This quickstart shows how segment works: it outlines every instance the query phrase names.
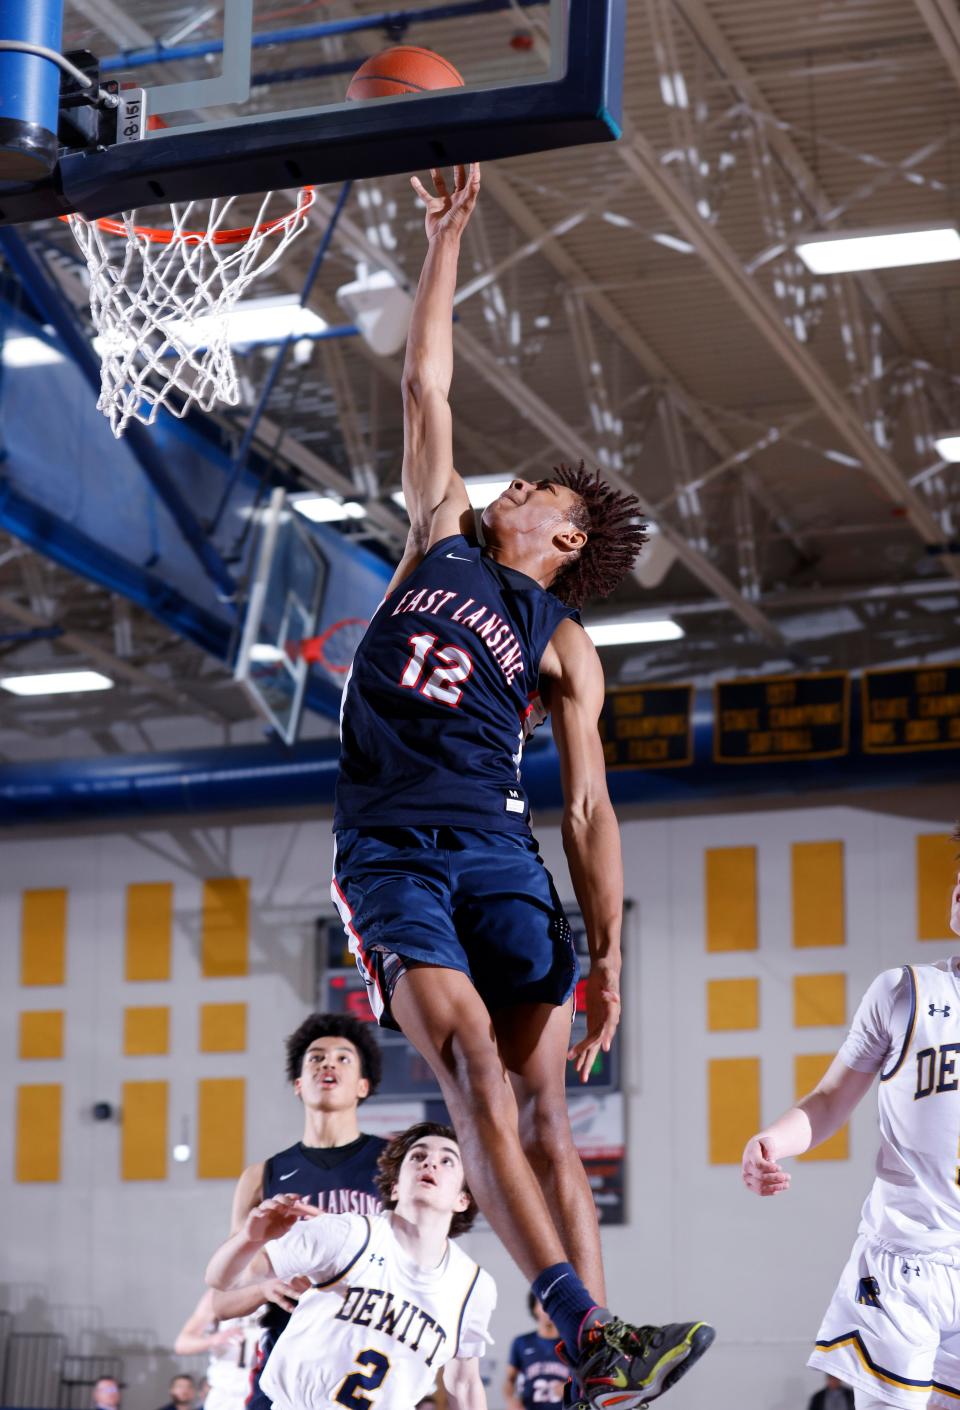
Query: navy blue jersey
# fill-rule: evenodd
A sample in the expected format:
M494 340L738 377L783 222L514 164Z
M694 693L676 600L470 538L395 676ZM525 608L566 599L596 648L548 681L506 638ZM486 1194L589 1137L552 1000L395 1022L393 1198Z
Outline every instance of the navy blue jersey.
M300 1142L266 1160L264 1164L263 1199L286 1193L296 1193L326 1213L352 1213L375 1215L383 1209L382 1199L375 1183L379 1156L387 1144L383 1138L365 1134L346 1148L309 1148ZM289 1320L289 1314L274 1304L269 1304L263 1316L257 1359L251 1370L250 1391L245 1404L252 1410L270 1410L271 1403L259 1388L260 1375L274 1345Z
M511 1346L509 1364L518 1372L516 1395L526 1410L534 1410L538 1407L553 1404L559 1405L563 1398L563 1388L570 1375L569 1369L558 1354L555 1341L533 1332L516 1337Z
M448 825L524 832L529 830L529 807L519 779L523 741L546 716L537 690L540 659L559 623L578 614L524 573L501 566L460 534L441 540L378 609L356 653L342 702L340 769L336 795L335 828Z

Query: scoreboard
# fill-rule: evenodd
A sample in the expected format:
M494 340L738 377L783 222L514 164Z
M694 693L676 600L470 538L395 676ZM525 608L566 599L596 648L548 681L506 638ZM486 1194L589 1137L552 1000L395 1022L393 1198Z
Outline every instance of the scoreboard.
M960 749L960 662L948 664L864 672L862 680L862 748L865 753L905 753L923 750Z
M850 694L848 674L842 672L727 680L714 684L714 760L719 763L746 763L820 759L845 754L849 747Z

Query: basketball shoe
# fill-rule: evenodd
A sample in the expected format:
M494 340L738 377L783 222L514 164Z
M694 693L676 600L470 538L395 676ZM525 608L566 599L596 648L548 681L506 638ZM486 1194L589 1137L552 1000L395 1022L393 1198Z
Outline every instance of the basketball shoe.
M703 1322L636 1327L615 1318L604 1308L594 1308L585 1320L580 1332L578 1361L572 1372L583 1398L595 1410L633 1410L659 1397L687 1372L711 1345L715 1336L714 1328Z

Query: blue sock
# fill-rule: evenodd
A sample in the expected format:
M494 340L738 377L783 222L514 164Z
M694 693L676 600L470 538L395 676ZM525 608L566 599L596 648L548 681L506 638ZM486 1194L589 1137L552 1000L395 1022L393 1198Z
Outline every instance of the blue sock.
M576 1363L579 1353L579 1333L582 1322L588 1313L598 1305L579 1278L571 1264L563 1262L544 1269L531 1284L534 1295L558 1329L572 1364Z

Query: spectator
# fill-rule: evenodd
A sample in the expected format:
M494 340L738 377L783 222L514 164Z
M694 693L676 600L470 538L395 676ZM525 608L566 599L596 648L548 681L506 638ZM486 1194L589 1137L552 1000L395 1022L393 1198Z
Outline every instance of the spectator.
M854 1391L834 1375L826 1374L824 1386L812 1395L808 1404L808 1410L854 1410Z
M169 1387L170 1401L160 1410L195 1410L197 1396L197 1387L192 1375L184 1373L178 1373L172 1379Z
M112 1376L103 1376L96 1381L92 1390L92 1402L93 1410L119 1410L120 1404L120 1389L119 1382Z

